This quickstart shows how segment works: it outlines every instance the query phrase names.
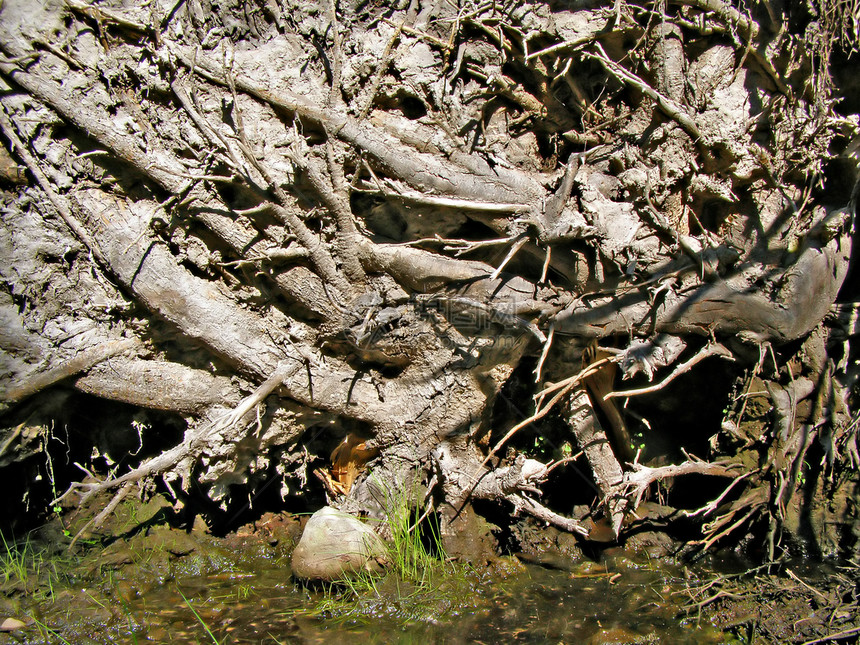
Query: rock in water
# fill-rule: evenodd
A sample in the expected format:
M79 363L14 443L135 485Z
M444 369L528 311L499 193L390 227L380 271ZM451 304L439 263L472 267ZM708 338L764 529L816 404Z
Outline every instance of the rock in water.
M295 576L304 579L330 581L341 579L361 570L373 571L381 569L387 550L383 541L371 528L351 515L325 506L315 513L308 522L300 540L292 555L292 568Z

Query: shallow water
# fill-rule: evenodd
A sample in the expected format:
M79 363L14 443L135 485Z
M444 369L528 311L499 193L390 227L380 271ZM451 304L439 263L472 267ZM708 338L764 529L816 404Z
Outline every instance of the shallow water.
M509 561L506 575L470 574L451 595L416 603L405 598L410 590L392 593L389 588L365 595L351 613L341 607L335 612L317 612L327 595L296 585L278 557L237 564L219 552L180 557L159 552L115 568L101 566L76 581L56 585L50 598L38 593L6 599L5 614L36 623L0 636L0 643L257 643L556 643L722 643L733 641L708 623L679 617L683 604L690 599L689 582L696 573L671 561L619 555L606 557L600 562L572 563L568 570L555 570Z

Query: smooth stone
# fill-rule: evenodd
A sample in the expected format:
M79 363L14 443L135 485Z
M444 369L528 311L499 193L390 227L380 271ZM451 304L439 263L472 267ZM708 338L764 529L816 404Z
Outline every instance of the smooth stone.
M329 507L324 507L311 516L293 553L291 562L293 573L297 578L311 580L333 581L347 577L359 571L381 571L387 552L386 545L380 537L368 526L353 516Z

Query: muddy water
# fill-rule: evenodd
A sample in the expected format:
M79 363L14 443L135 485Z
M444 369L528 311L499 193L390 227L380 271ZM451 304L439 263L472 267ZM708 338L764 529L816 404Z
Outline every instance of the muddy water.
M461 573L451 592L417 600L408 588L382 589L363 595L358 603L322 606L333 595L306 589L290 579L287 545L204 543L190 540L152 541L152 535L145 541L136 538L97 548L59 575L34 572L26 594L6 588L0 614L17 618L29 625L0 635L0 643L334 643L560 643L719 643L732 641L708 623L678 617L682 605L689 600L690 578L700 574L671 561L622 554L570 564L563 570L524 565L510 557L491 571Z

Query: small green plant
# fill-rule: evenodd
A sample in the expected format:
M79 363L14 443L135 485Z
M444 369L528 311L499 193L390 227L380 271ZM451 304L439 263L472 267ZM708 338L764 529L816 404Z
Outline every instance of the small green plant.
M413 511L410 507L407 499L402 498L390 500L387 515L387 520L391 535L390 554L394 571L405 581L415 583L422 583L428 574L442 563L436 554L443 554L444 552L438 532L432 523L427 523L428 530L423 536L419 526L422 519L417 508Z
M29 537L19 544L8 540L4 534L0 531L0 539L3 545L3 549L0 553L0 574L4 590L21 592L33 595L43 596L49 599L53 598L54 585L59 577L56 564L53 560L46 560L43 551L37 551L30 541Z
M238 601L246 600L252 596L254 590L252 586L243 584L240 584L236 589L235 594Z
M31 559L35 559L32 554L32 550L28 541L20 548L15 545L8 542L2 532L0 532L0 537L3 543L4 549L2 556L2 572L5 583L21 581L25 581L29 575L29 570L28 563Z

